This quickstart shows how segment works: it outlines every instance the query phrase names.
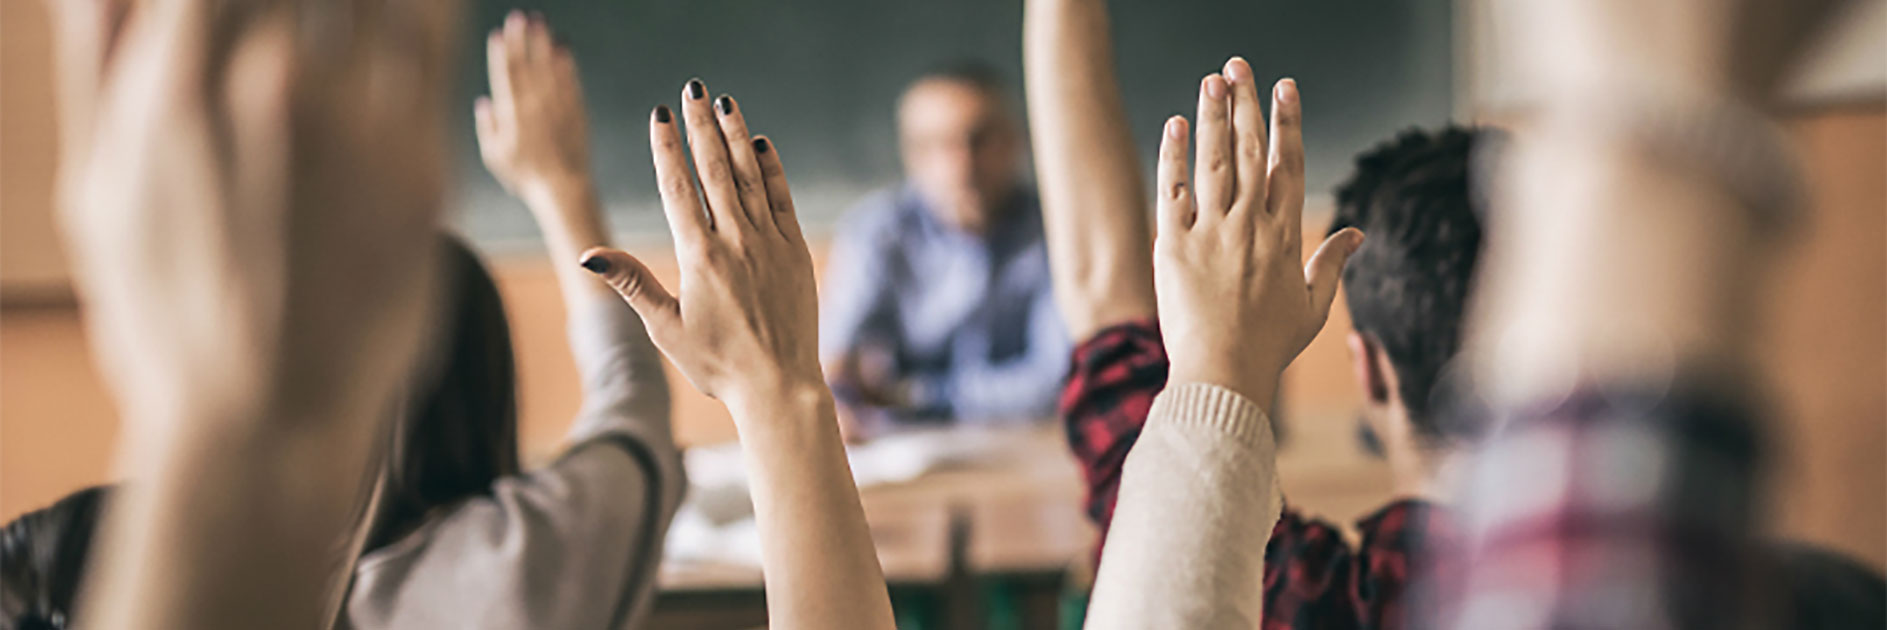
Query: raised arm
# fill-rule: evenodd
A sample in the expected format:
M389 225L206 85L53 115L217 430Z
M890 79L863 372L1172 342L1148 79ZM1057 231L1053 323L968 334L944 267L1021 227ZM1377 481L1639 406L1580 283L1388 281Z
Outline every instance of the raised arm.
M1027 106L1056 299L1070 338L1078 343L1111 325L1155 317L1148 197L1114 71L1105 0L1028 0L1025 11L1024 52Z
M474 111L479 150L485 165L505 189L527 205L543 236L568 310L575 314L594 302L618 300L607 286L570 263L588 248L607 245L609 235L591 172L584 97L574 58L554 37L543 18L514 10L487 40L487 62L491 95L477 99Z
M604 414L634 420L654 433L662 449L669 450L667 382L659 359L639 321L621 308L619 297L603 282L574 264L585 250L609 244L609 232L591 172L584 99L576 64L569 50L558 44L543 16L514 10L487 39L487 56L492 94L475 102L475 119L481 156L488 169L510 193L525 202L540 229L565 302L573 354L584 382L586 415Z
M698 79L684 89L682 115L703 198L698 194L674 112L661 106L651 115L650 130L658 181L682 269L679 297L660 285L640 261L617 250L592 250L583 265L604 277L645 321L657 345L699 390L726 403L736 425L751 479L772 626L780 628L893 628L886 589L840 439L831 395L822 377L817 346L817 308L811 257L801 233L779 155L766 137L750 137L743 116L732 97L710 98Z
M580 251L608 241L588 167L581 96L570 52L556 46L544 18L513 12L487 39L493 94L475 105L479 145L486 164L506 188L526 201L543 231L564 294L570 347L583 388L583 406L568 432L570 446L551 463L522 474L505 475L481 494L429 514L421 544L388 543L361 558L346 610L350 623L360 627L508 628L526 624L548 627L620 627L637 625L652 603L660 543L685 487L679 453L670 433L670 393L661 359L640 322L604 283L578 266Z
M1478 450L1461 502L1468 529L1461 548L1433 550L1447 565L1425 625L1446 628L1679 628L1786 627L1786 589L1764 555L1762 486L1771 426L1762 418L1753 324L1779 244L1792 220L1796 176L1783 135L1763 111L1775 70L1788 67L1802 35L1833 2L1732 3L1686 0L1660 4L1551 0L1529 4L1513 27L1544 98L1504 163L1500 220L1490 222L1487 274L1480 281L1474 361L1477 396L1500 427Z
M1172 369L1168 387L1154 401L1138 444L1126 458L1115 513L1091 600L1088 628L1252 628L1261 625L1264 557L1269 533L1282 508L1275 475L1275 447L1267 415L1282 371L1322 328L1335 294L1343 264L1363 239L1353 227L1330 236L1301 268L1304 168L1300 103L1294 82L1286 78L1272 89L1270 132L1266 131L1253 71L1238 57L1201 83L1197 120L1197 167L1187 180L1187 120L1176 116L1166 123L1159 154L1159 238L1155 248L1159 309Z
M91 74L66 85L68 130L89 122L90 131L66 138L61 216L92 347L123 415L116 471L129 479L105 523L81 621L86 627L193 628L316 627L325 590L333 587L336 542L345 540L362 497L371 448L433 325L437 230L445 170L443 105L457 2L377 3L380 10L341 12L330 4L271 4L246 13L204 0L140 3L119 39L62 47L96 52L61 70ZM313 32L348 34L313 47L299 36ZM401 70L401 81L380 80L389 67Z

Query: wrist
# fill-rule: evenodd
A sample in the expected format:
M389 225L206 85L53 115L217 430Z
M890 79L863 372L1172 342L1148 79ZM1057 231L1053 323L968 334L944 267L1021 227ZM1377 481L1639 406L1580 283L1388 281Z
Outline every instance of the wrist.
M518 191L519 196L533 212L541 215L574 206L580 206L581 202L596 198L591 178L581 170L533 175L519 182Z
M1250 400L1261 408L1268 410L1272 408L1282 369L1256 369L1206 364L1201 362L1175 361L1172 365L1167 383L1169 389L1180 385L1196 383L1213 385L1230 390Z
M829 421L836 415L832 393L823 382L817 379L781 379L767 383L737 388L723 398L738 429L744 432L753 423L772 424L807 421Z

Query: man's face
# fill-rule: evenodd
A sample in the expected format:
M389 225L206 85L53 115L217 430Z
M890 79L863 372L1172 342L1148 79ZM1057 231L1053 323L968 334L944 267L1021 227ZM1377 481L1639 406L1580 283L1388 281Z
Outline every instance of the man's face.
M1016 186L1020 147L1016 123L999 99L967 83L943 79L921 81L907 92L900 105L899 122L902 156L907 175L940 219L966 231L982 234L994 219L995 208Z

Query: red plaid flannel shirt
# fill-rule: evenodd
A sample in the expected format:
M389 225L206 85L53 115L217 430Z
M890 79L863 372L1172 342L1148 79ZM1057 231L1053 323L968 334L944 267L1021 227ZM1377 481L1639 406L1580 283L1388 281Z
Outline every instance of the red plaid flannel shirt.
M1393 503L1356 523L1361 534L1360 547L1351 549L1334 525L1305 517L1287 505L1267 544L1264 579L1264 630L1396 629L1404 627L1404 593L1413 575L1412 556L1422 548L1422 540L1448 526L1435 507L1420 501L1406 500ZM1060 407L1072 449L1083 466L1088 488L1087 512L1105 535L1113 513L1123 462L1143 427L1155 396L1165 387L1169 365L1155 322L1135 322L1106 328L1075 349L1070 379L1062 392Z
M1679 380L1675 385L1636 389L1631 384L1580 388L1564 399L1535 407L1492 410L1498 430L1477 454L1460 510L1464 533L1455 547L1436 548L1434 620L1451 629L1691 629L1792 627L1780 621L1798 604L1787 601L1786 578L1772 563L1758 530L1761 439L1750 405L1735 400L1741 388Z

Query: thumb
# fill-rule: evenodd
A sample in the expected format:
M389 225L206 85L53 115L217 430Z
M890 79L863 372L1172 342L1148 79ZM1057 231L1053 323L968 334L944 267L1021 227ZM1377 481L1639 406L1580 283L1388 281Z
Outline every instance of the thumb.
M623 251L599 247L587 250L581 255L579 264L599 277L622 297L652 331L675 323L680 317L679 303L661 284L651 271L639 260Z
M1348 259L1364 242L1365 234L1355 227L1348 227L1328 237L1313 254L1304 268L1312 307L1319 327L1326 320L1339 285L1342 271Z

